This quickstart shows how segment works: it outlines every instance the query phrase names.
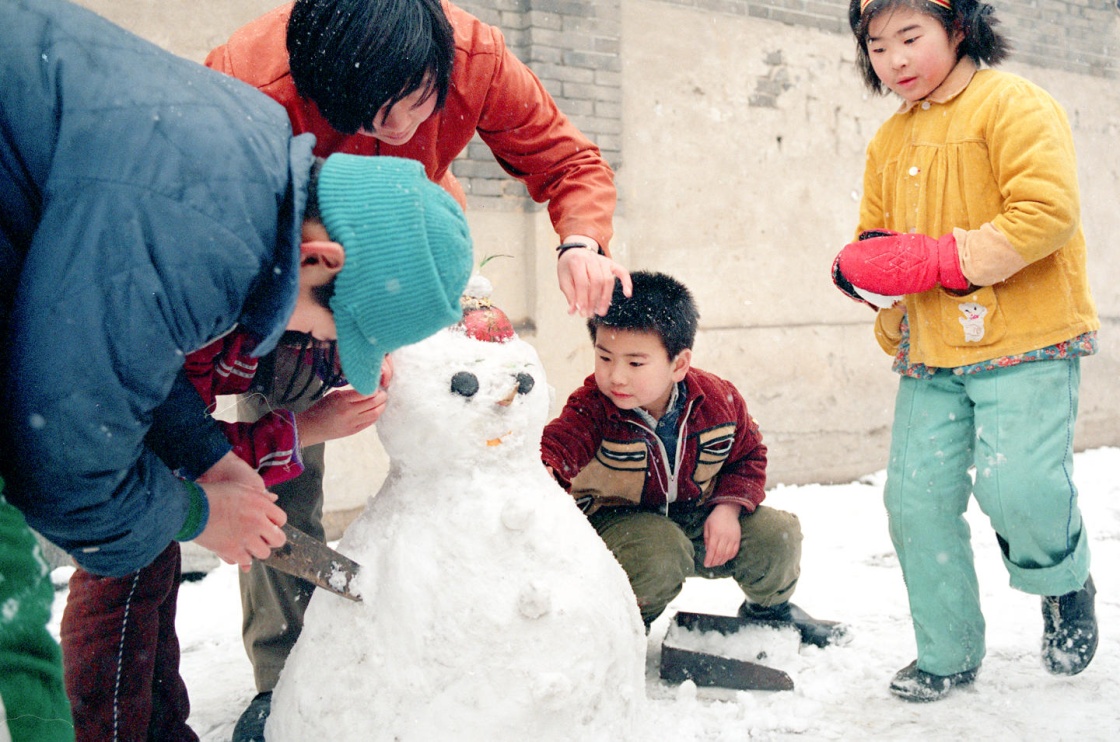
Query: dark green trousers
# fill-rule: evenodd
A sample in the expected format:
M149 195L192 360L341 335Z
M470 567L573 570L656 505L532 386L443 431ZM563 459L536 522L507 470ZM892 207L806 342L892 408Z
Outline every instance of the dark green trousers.
M591 515L590 522L626 572L644 620L648 626L682 590L686 578L693 576L708 578L733 577L751 602L767 606L789 601L799 577L802 535L797 515L761 505L753 514L740 516L741 540L738 554L720 567L710 569L703 566L705 555L703 528L708 512L707 508L688 508L668 516L652 511L633 508L605 508Z
M280 672L302 629L304 613L315 586L304 580L264 566L255 559L249 571L240 573L240 586L243 614L242 635L245 648L252 665L258 692L271 691L276 685ZM305 469L300 476L271 488L278 497L277 504L287 515L289 524L320 540L324 538L322 515L323 503L324 443L301 449Z

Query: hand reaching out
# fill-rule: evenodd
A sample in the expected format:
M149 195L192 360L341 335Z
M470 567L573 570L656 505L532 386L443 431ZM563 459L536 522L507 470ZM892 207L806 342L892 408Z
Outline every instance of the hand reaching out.
M714 507L705 522L703 531L705 547L704 566L710 568L722 566L739 552L741 540L741 529L739 521L741 506L733 503L721 503Z
M306 410L296 415L300 445L304 447L355 434L373 425L383 412L388 399L386 389L390 384L393 372L391 360L387 355L383 362L380 388L374 394L366 396L352 389L337 390L326 395Z
M594 315L605 315L610 305L616 277L621 280L625 295L630 297L632 290L631 278L626 268L612 259L602 255L591 249L570 249L563 252L558 259L557 270L560 288L569 304L569 314L578 314L586 319ZM564 242L582 242L595 247L595 242L589 238L578 236L570 236Z

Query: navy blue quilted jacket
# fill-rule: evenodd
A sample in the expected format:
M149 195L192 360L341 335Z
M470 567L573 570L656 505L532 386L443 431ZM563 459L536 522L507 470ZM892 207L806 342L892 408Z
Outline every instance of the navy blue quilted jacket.
M264 95L235 80L165 52L88 11L59 0L0 0L0 339L0 460L7 498L23 510L30 525L70 552L85 569L116 577L144 567L165 548L185 522L188 502L184 485L171 471L179 466L198 474L230 448L182 375L183 357L238 325L262 339L258 354L273 348L295 304L298 281L298 241L314 138L292 138L285 110Z

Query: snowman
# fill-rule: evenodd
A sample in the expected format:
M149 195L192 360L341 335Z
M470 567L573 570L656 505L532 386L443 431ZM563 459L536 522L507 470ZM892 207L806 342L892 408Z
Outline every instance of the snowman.
M304 628L276 686L265 735L269 742L372 740L416 741L453 740L615 741L632 739L639 706L644 702L645 634L626 575L571 499L548 474L539 458L539 443L549 410L550 390L535 349L517 337L505 315L488 301L489 283L477 277L468 285L463 322L422 342L396 351L389 402L376 428L391 462L384 484L344 534L337 549L363 566L352 583L363 599L359 604L319 591L307 608Z

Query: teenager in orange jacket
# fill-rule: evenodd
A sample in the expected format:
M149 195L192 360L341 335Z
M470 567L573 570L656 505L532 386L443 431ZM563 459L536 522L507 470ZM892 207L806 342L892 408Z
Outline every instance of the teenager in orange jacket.
M311 132L317 136L315 154L322 157L334 152L405 157L422 162L430 179L441 184L465 206L463 191L449 168L477 132L505 171L522 182L535 202L547 202L552 224L564 244L580 243L590 248L591 255L564 253L558 270L562 289L572 309L586 316L607 311L615 275L626 274L621 266L603 257L608 256L616 197L612 170L597 148L559 109L538 78L510 52L499 29L484 23L445 0L415 0L411 3L384 3L377 0L300 0L277 8L236 31L226 44L211 51L204 64L255 86L286 107L295 133Z
M616 276L630 289L629 273L608 256L616 194L611 169L596 146L571 123L532 72L510 52L500 31L451 4L437 0L298 0L271 11L236 31L226 44L211 51L205 64L249 83L279 102L287 111L295 133L312 132L318 140L314 152L322 157L334 152L405 157L423 162L427 174L465 205L465 195L450 166L477 133L506 171L524 184L533 200L546 204L561 245L557 266L558 282L572 312L586 317L607 312ZM234 740L260 739L269 710L271 690L302 627L302 617L312 585L258 565L242 577L243 639L253 665L258 694L237 725ZM323 446L303 450L304 475L273 489L292 524L322 538ZM299 410L306 401L277 398L273 401Z

